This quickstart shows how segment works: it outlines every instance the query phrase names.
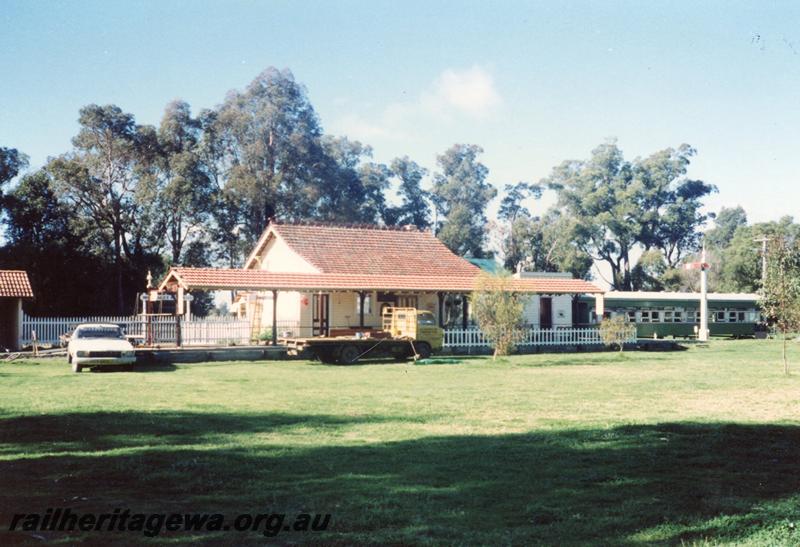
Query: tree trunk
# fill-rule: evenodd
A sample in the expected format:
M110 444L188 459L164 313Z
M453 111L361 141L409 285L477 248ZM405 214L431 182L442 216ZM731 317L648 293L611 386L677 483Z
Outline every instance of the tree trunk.
M116 293L117 315L123 315L123 279L122 256L122 252L120 239L121 235L118 227L114 227L114 256L116 280Z

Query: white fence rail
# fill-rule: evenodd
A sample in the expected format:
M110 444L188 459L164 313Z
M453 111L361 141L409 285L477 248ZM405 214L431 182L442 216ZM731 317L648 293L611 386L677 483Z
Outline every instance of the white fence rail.
M98 316L76 317L31 317L24 314L20 339L21 346L31 345L34 331L39 344L54 345L59 344L61 336L72 332L76 326L82 323L109 323L121 326L127 335L139 337L143 340L150 338L156 343L165 344L176 343L176 322L174 317L151 317L149 321L144 321L142 316ZM229 318L204 318L180 322L182 344L187 345L234 344L246 344L250 342L251 331L249 321Z
M517 346L521 348L539 347L576 346L603 345L598 328L568 328L540 329L532 328L530 329L519 329ZM490 344L479 329L474 327L466 329L446 329L444 337L444 347L454 349L474 349L490 347ZM636 343L635 330L625 343Z
M82 323L106 323L117 324L124 328L127 334L136 335L142 335L142 320L136 316L97 316L75 317L32 317L24 314L22 322L22 329L20 335L20 341L23 346L31 344L34 331L40 344L58 344L61 336L72 332L76 326Z
M251 329L249 321L245 320L219 320L197 319L191 321L181 322L181 331L182 343L185 345L236 344L240 345L250 343Z

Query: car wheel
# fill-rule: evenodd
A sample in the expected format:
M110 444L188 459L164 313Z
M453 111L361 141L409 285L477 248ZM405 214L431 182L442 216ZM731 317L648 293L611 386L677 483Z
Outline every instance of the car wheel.
M72 371L75 373L80 373L82 368L77 362L73 361L72 362Z
M416 352L420 359L426 359L430 357L432 352L431 347L427 342L420 342L415 345Z

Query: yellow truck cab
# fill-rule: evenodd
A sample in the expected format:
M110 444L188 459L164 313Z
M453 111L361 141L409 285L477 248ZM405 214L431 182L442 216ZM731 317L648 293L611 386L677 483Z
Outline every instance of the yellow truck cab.
M384 311L382 328L391 338L406 339L417 342L421 345L427 344L431 351L441 351L443 342L443 329L437 326L434 316L430 311L420 310L412 308L389 307Z

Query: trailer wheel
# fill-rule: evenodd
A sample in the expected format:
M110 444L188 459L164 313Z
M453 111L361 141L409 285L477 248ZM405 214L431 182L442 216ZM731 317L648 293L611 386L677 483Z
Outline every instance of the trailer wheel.
M432 352L431 347L427 342L420 342L415 344L415 348L418 355L420 359L426 359L430 357Z
M321 348L316 350L316 355L320 362L327 364L335 364L336 360L333 355L333 352L330 350L325 348Z
M342 364L352 364L358 361L360 354L359 350L356 346L352 345L346 345L340 349L338 362Z

